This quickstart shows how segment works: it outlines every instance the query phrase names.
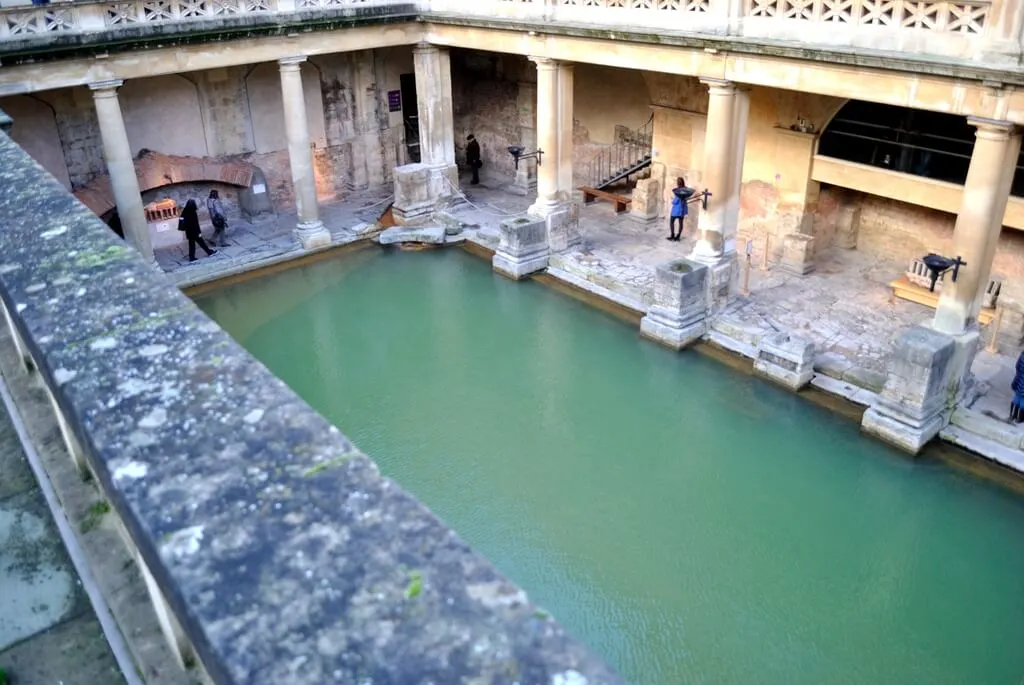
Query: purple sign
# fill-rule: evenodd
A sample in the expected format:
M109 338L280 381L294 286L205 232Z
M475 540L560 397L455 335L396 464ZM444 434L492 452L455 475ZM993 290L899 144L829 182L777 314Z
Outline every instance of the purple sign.
M400 112L402 108L401 90L388 91L388 102L389 112Z

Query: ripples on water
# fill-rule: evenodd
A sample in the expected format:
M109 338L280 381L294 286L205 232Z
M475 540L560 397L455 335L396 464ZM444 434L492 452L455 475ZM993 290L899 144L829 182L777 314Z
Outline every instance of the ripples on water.
M366 251L244 283L203 297L199 304L244 345L374 458L385 473L406 487L636 685L699 683L1020 683L1024 675L1024 508L1020 499L929 462L911 462L859 434L857 426L779 389L692 353L677 355L640 340L635 330L534 283L513 283L492 275L486 263L457 251L411 253Z

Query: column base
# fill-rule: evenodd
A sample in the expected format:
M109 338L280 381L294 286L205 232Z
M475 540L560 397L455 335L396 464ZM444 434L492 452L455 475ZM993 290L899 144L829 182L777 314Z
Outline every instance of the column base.
M876 403L866 411L862 423L862 430L912 454L917 454L947 423L953 411L972 384L970 367L977 349L979 337L977 331L970 331L958 336L952 336L926 326L916 326L901 334L891 357L885 385Z
M294 235L301 245L303 249L308 250L316 249L328 246L332 243L332 238L330 233L321 221L315 219L315 221L299 223L294 231Z
M767 378L793 391L798 391L809 383L813 377L814 343L783 332L775 334L763 337L758 346L757 357L754 363L754 370L756 374Z
M500 226L500 238L498 247L492 259L492 268L499 273L514 280L519 280L548 266L550 251L548 245L546 219L528 215L503 221Z
M706 332L708 266L681 259L657 266L655 273L654 303L640 322L641 335L657 342L671 349L680 350L699 340Z
M786 235L783 240L783 253L780 265L785 272L795 275L802 276L814 271L814 252L815 240L813 236L795 233Z
M698 341L706 334L706 323L703 317L699 320L688 324L679 319L672 317L668 310L653 305L641 320L640 325L641 335L662 345L676 351L684 349Z
M571 202L563 200L538 200L528 210L528 214L543 219L545 223L548 243L551 253L557 253L564 252L579 246L582 242L582 237L579 232L578 221Z
M395 201L392 208L393 215L397 223L405 225L424 219L433 213L450 205L460 195L457 165L432 166L420 163L396 167L394 179Z

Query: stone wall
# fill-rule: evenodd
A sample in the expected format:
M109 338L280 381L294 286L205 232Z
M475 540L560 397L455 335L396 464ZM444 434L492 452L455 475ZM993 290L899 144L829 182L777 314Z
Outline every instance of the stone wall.
M118 93L133 154L148 149L167 154L244 160L263 169L275 207L286 208L294 205L283 119L280 80L276 62L127 81ZM387 90L399 90L400 74L413 72L410 47L317 56L302 66L309 129L314 152L318 198L322 201L337 200L353 190L389 184L394 166L404 161L404 132L401 113L388 113ZM9 109L26 123L15 125L16 135L22 134L27 150L70 188L78 190L106 171L92 96L88 88L81 87L39 93L38 99L24 97L0 98L0 109Z
M508 146L518 144L535 149L536 103L536 66L524 57L468 50L452 49L451 54L454 120L457 160L463 166L466 138L471 132L480 143L484 162L483 177L496 184L510 183L514 175L514 161L507 151ZM641 127L651 115L647 86L641 72L587 64L574 64L574 175L577 184L587 183L590 161L615 141L620 128L635 129Z

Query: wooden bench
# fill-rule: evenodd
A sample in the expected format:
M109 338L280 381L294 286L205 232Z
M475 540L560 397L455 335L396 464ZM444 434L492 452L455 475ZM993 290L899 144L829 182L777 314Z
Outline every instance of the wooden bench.
M617 214L627 211L631 202L631 198L600 190L590 187L582 187L579 189L583 192L584 198L584 203L589 204L593 202L597 199L603 199L615 203L615 210Z
M930 291L925 287L912 283L908 277L904 276L888 284L892 290L892 298L896 297L927 306L936 309L940 293ZM985 307L980 310L978 317L979 324L987 325L994 319L995 308Z

